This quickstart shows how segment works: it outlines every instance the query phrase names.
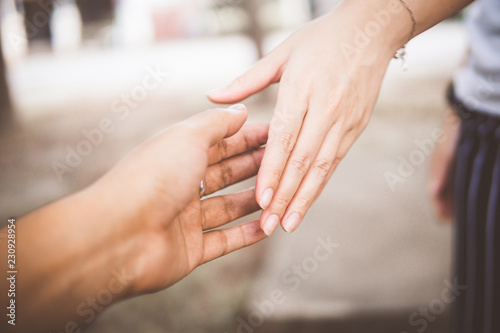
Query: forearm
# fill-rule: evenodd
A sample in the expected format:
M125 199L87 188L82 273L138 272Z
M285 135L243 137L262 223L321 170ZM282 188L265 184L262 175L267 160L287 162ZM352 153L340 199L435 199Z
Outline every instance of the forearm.
M101 200L87 192L80 192L44 207L18 220L16 227L17 245L17 258L16 309L17 314L16 327L22 330L50 331L55 330L65 330L66 326L82 328L88 324L107 306L129 295L132 284L132 269L129 264L136 250L133 238L123 238L123 232L110 223L111 218L98 208Z
M429 29L438 23L455 14L473 2L473 0L447 0L433 1L411 0L406 0L414 15L417 24L416 29L416 35L417 35Z
M339 10L345 18L341 24L336 26L345 27L354 26L360 31L370 40L369 44L379 50L382 48L387 49L392 56L395 51L401 47L412 38L428 29L447 18L455 14L474 0L445 0L437 1L405 0L412 14L416 24L415 29L412 36L413 25L413 21L410 13L401 0L377 0L373 1L359 0L345 0L332 14L338 22L339 16L334 13Z

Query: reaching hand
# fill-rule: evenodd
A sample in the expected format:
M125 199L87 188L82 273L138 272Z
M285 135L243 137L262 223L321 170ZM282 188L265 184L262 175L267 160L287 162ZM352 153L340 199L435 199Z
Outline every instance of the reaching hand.
M320 193L337 166L368 123L370 115L376 101L386 68L395 51L401 44L392 44L381 38L368 38L363 47L357 47L355 41L358 37L359 27L364 27L367 21L373 20L363 8L364 2L346 1L330 14L312 22L290 37L248 71L231 83L228 87L210 92L208 96L213 102L230 103L241 100L276 82L280 82L276 106L269 133L269 139L257 179L256 192L257 200L264 211L261 217L261 225L266 234L271 234L280 222L285 230L290 232L296 229L309 208ZM407 20L398 28L411 30L408 17L393 16L389 18L395 23L401 19ZM387 30L381 26L380 36L387 35Z
M264 151L260 146L267 141L268 124L247 125L241 128L246 118L246 108L242 105L237 105L228 110L216 109L202 113L176 125L138 148L97 184L105 192L114 187L118 189L116 195L121 197L117 202L133 211L123 214L123 219L131 225L139 225L142 239L141 256L136 288L140 292L162 289L180 280L199 265L256 242L266 237L256 221L225 229L209 231L260 209L255 200L254 188L242 192L200 200L199 191L200 180L204 179L206 186L205 194L208 195L253 176L257 173ZM123 184L119 189L111 184L119 182Z
M22 305L19 318L31 318L19 322L22 331L42 331L59 330L64 323L72 327L83 327L91 322L98 311L121 299L163 289L180 280L201 264L266 238L257 221L221 229L227 223L258 210L253 189L231 194L201 199L199 191L201 179L205 181L207 195L253 176L257 173L264 151L261 147L267 140L268 124L260 124L242 126L247 116L246 108L241 104L228 109L213 109L197 115L172 127L134 150L97 182L87 188L26 215L17 222L16 231L22 238L16 249L23 278L19 280L17 299ZM104 292L108 301L95 305L96 299L101 299ZM6 251L6 242L0 242L1 247Z

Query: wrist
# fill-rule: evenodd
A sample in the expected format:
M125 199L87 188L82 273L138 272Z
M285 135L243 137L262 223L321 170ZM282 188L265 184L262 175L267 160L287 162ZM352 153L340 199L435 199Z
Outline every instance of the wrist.
M356 54L376 53L381 55L388 61L393 57L397 50L403 46L412 37L413 21L410 13L401 0L379 0L373 1L357 0L343 1L340 6L335 10L331 14L337 17L333 20L338 20L338 16L335 12L339 11L341 16L344 17L344 25L339 25L353 27L352 32L345 41L344 48L352 50Z
M99 279L93 282L102 288L114 280L119 273L128 277L120 279L120 287L113 291L113 302L132 296L137 276L135 269L138 258L142 235L140 221L136 215L127 215L128 211L124 213L129 207L116 206L120 202L119 198L114 198L108 189L96 186L92 186L76 194L71 205L80 204L82 210L80 213L83 218L79 219L79 223L86 223L85 227L81 225L83 233L78 236L78 240L84 243L78 247L82 253L86 253L86 265L81 265L81 275L86 277L98 275Z
M77 323L82 328L93 320L93 316L98 314L111 304L129 296L133 287L130 264L134 257L134 249L129 238L122 238L120 229L116 228L103 210L94 208L101 207L95 192L86 190L62 199L29 214L18 221L18 229L20 241L18 246L19 268L19 301L26 305L22 308L23 316L32 318L44 329L58 329L58 324L70 321Z

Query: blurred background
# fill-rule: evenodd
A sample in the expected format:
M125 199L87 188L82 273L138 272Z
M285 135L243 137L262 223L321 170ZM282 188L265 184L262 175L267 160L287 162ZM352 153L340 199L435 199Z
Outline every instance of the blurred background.
M88 332L302 332L447 332L450 305L442 294L453 292L451 265L453 226L435 221L426 192L426 180L433 132L440 127L445 106L444 91L466 50L466 37L460 18L443 23L414 39L407 47L409 70L403 73L397 61L390 65L371 123L342 163L299 229L292 235L279 231L260 244L203 266L175 286L162 292L125 301L106 311L88 328ZM167 126L212 106L205 96L206 91L224 86L303 24L335 7L339 0L40 0L27 1L0 0L1 37L0 86L0 182L1 225L6 224L8 217L18 216L88 185L104 173L131 149ZM276 87L272 87L246 101L252 122L270 120L274 107ZM112 131L95 135L105 118L115 125ZM400 176L402 180L392 185L386 178L391 174ZM252 186L253 179L238 187ZM258 218L257 213L245 220Z

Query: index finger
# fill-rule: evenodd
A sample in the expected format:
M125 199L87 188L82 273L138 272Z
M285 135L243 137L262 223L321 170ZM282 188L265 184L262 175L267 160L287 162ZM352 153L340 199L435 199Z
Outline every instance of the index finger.
M266 209L271 202L278 185L286 163L295 146L296 141L300 131L307 107L307 103L305 99L300 97L294 90L288 88L281 82L276 108L270 126L268 141L262 162L261 168L258 173L256 185L257 200L262 208Z

